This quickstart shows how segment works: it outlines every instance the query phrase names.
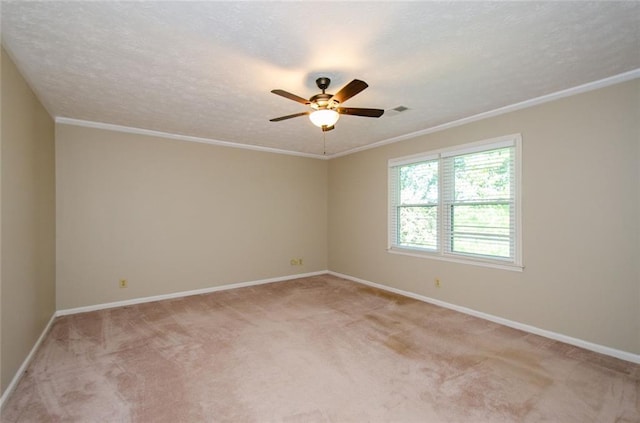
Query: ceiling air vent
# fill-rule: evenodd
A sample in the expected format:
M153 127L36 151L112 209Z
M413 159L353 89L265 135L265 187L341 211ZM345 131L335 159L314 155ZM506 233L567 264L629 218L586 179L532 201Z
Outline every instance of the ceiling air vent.
M398 114L407 110L409 110L409 108L401 105L389 110L385 111L384 115L382 116L388 117L392 117L398 115Z

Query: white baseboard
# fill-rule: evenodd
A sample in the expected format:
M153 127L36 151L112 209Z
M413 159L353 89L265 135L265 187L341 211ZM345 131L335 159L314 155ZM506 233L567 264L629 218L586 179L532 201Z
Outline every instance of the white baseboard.
M294 279L328 274L387 291L484 319L490 321L527 332L603 354L634 363L640 364L640 355L627 352L604 346L503 318L414 293L387 286L333 271L324 270L315 272L237 283L195 290L186 291L89 306L55 311L38 339L0 398L0 409L16 387L31 361L40 345L49 331L56 317L123 306L203 294L232 289L259 285L290 280Z
M359 283L377 288L428 303L457 311L466 314L513 328L561 342L634 363L640 364L640 355L616 349L576 338L507 319L471 309L428 297L418 294L394 288L336 272L328 271L329 274Z
M200 289L147 297L89 306L69 309L59 310L54 313L38 339L0 398L0 409L16 387L23 375L40 345L49 331L56 317L62 316L124 306L189 296L202 294L226 290L272 283L301 278L328 274L327 270L321 271L257 280Z
M206 288L172 293L113 302L75 308L59 310L56 312L56 316L61 316L100 310L131 305L170 299L210 293L220 291L259 285L301 278L327 274L327 270L272 278L229 284Z
M28 366L32 360L35 354L45 337L49 331L56 317L56 313L54 313L49 320L47 324L44 329L20 367L19 368L12 379L0 398L0 411L5 403L5 402L14 390L25 372Z

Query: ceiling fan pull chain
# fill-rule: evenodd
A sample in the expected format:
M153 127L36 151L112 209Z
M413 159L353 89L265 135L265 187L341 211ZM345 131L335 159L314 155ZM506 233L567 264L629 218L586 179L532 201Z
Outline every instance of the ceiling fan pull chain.
M323 155L326 156L326 133L327 132L323 131Z

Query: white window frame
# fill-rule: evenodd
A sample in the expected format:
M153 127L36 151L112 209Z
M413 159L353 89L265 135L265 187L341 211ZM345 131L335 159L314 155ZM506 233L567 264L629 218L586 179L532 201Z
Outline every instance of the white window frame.
M522 140L521 134L513 134L505 136L474 142L443 149L433 150L418 154L388 160L388 241L387 252L394 254L399 254L423 258L434 259L518 271L523 271L522 252ZM448 157L496 149L504 147L514 147L514 178L513 185L515 189L514 199L515 217L515 223L513 245L514 255L512 259L508 259L469 255L461 253L451 252L445 246L444 210L443 191L443 159ZM439 174L438 181L439 190L438 203L438 245L435 251L431 250L396 245L397 229L397 206L398 199L394 197L398 192L398 182L396 178L397 167L427 161L435 158L439 160L438 170Z

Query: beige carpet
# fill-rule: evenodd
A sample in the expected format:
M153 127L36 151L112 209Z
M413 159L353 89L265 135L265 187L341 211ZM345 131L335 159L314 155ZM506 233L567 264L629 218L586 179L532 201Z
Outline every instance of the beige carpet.
M493 422L640 422L640 366L612 358L330 276L322 276L58 318L27 372L1 413L3 422Z

